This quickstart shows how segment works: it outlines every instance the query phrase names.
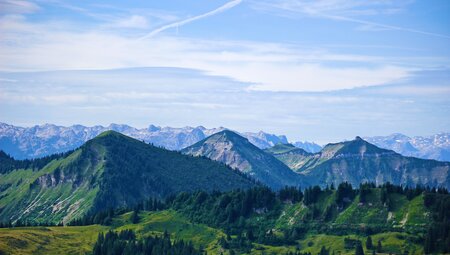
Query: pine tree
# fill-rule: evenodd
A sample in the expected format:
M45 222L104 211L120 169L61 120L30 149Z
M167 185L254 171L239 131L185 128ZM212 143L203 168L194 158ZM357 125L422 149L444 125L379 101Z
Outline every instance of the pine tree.
M322 246L321 250L319 254L320 255L329 255L329 251L324 247L326 246Z
M369 250L373 249L373 245L371 236L368 236L366 242L366 248Z
M138 210L133 210L133 212L131 216L131 221L133 224L137 224L139 221L139 219Z
M377 248L377 252L380 253L382 252L382 245L381 240L378 240Z
M356 245L355 255L364 255L363 246L362 248L361 242L358 242L357 247Z

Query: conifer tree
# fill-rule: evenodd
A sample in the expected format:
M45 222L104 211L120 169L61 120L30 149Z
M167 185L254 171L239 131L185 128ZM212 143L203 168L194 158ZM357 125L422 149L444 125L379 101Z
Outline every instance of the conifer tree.
M373 249L373 245L371 236L368 236L366 242L366 248L369 250Z
M380 253L382 252L382 245L381 240L378 240L377 248L377 252Z
M362 246L360 242L359 241L356 247L355 254L356 255L364 255L363 247Z

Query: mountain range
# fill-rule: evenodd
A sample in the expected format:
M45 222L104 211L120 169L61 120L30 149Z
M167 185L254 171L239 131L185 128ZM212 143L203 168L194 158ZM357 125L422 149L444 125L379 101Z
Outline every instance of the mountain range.
M380 147L393 150L403 155L429 159L433 159L441 161L450 161L450 133L441 133L426 137L420 136L410 137L397 133L386 136L365 137L364 139Z
M86 214L109 208L129 207L147 198L162 198L185 191L190 192L198 190L209 191L222 191L238 189L245 189L262 184L277 190L286 186L309 187L313 185L326 186L347 182L356 187L365 182L373 182L378 185L388 182L397 185L418 185L450 188L450 163L403 156L393 151L380 148L358 137L351 141L329 144L317 153L311 153L290 144L279 144L263 150L254 145L246 138L230 130L222 130L184 149L180 152L167 150L124 135L115 131L106 131L74 150L42 158L30 160L16 160L5 153L0 153L0 221L14 221L25 218L37 222L67 222Z
M112 124L106 127L100 125L89 127L78 125L67 127L50 124L38 125L31 127L21 127L0 123L0 149L17 159L36 158L66 151L77 148L87 141L108 130L113 130L142 141L171 150L180 150L189 146L215 133L225 130L227 128L221 127L208 129L202 126L177 128L167 127L160 127L151 125L147 128L140 129L121 124ZM241 134L257 147L264 149L275 145L279 143L288 143L287 137L270 134L261 131L257 133L245 132ZM304 146L306 149L311 148L316 151L320 146L314 143L306 142L300 142L298 146Z
M373 182L378 185L388 182L398 185L443 187L450 188L450 163L402 156L394 151L380 148L358 137L351 141L328 144L318 153L310 153L291 144L278 144L270 148L262 150L253 145L246 139L230 131L223 131L207 138L183 150L184 153L196 156L204 156L214 160L219 161L248 174L264 184L276 189L286 185L307 187L313 185L325 186L333 184L336 186L343 182L347 182L354 186L358 186L362 183ZM297 177L290 174L287 168L296 173Z
M309 178L309 183L319 185L332 184L337 185L343 182L347 182L355 186L367 182L373 182L378 185L388 182L398 185L409 186L414 186L419 185L436 187L440 186L450 189L450 163L404 156L391 150L383 149L376 146L358 137L353 140L339 143L332 143L327 145L318 153L309 153L292 145L278 145L272 148L266 150L288 166L294 171Z
M131 137L171 150L181 150L213 134L228 129L223 127L209 129L202 126L177 128L150 125L146 128L141 129L121 124L111 124L105 127L99 125L90 127L75 125L67 127L50 124L38 125L31 127L22 127L0 123L0 149L17 159L36 158L75 149L104 131L111 130L119 132ZM450 133L440 133L429 137L416 136L412 138L401 134L394 134L386 136L362 137L367 141L381 148L392 150L403 155L427 159L433 159L441 161L450 161ZM313 142L301 141L293 142L289 141L286 136L270 134L261 131L256 133L244 132L240 134L260 149L266 149L277 144L286 144L290 142L295 146L311 153L318 153L323 147Z

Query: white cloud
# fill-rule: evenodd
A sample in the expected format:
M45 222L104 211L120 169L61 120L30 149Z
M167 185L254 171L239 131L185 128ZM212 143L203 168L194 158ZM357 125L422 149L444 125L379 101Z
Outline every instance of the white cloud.
M379 85L394 82L408 77L413 68L409 67L411 63L420 63L424 65L435 63L435 59L412 61L408 58L403 59L361 55L336 53L326 49L294 46L289 44L242 41L219 41L156 36L144 41L126 37L109 30L80 32L69 26L58 23L30 23L23 16L11 15L0 18L0 70L12 71L19 70L107 69L146 66L176 67L203 70L209 74L229 77L239 81L253 84L249 89L258 90L283 91L320 91L346 89L363 86Z
M112 27L125 28L133 28L144 29L148 28L148 21L146 18L146 17L139 15L132 15L132 16L118 20L112 24L111 25Z
M330 90L349 89L364 86L370 86L396 82L409 76L411 71L401 67L387 66L372 68L331 68L307 64L309 65L300 65L285 67L277 65L276 69L269 73L262 73L258 72L259 67L242 70L246 75L250 73L264 82L258 85L254 85L249 89L258 90L283 91L323 91Z

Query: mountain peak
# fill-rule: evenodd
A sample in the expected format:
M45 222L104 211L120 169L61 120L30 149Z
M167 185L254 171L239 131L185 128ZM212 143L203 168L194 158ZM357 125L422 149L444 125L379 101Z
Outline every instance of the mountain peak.
M108 147L113 145L116 146L120 146L124 144L131 143L142 143L142 145L146 145L148 144L142 142L142 141L134 139L114 130L108 130L101 133L92 139L86 142L82 147L90 146L94 144L97 145L102 145L108 146Z
M353 140L341 143L342 147L336 152L336 155L343 154L358 154L362 156L365 154L369 154L390 153L395 153L392 151L388 150L377 147L377 146L370 143L361 138L361 137L358 136Z
M158 131L162 128L156 126L152 124L148 126L147 130L150 132L153 132Z
M219 161L239 170L251 176L264 184L276 189L282 188L286 185L296 186L301 185L305 186L300 177L280 161L274 157L249 142L249 140L234 132L229 130L225 130L212 135L197 143L182 150L183 153L195 156L204 156L214 160Z
M118 137L123 137L125 138L126 136L116 131L112 130L109 130L105 131L101 133L93 139L97 139L103 137L107 137L111 136Z
M248 139L240 135L233 131L227 129L222 131L221 131L209 137L223 137L223 138L232 142L248 142ZM207 137L206 139L208 139Z

